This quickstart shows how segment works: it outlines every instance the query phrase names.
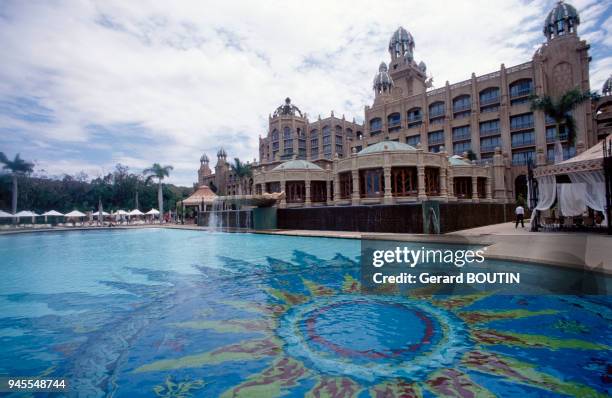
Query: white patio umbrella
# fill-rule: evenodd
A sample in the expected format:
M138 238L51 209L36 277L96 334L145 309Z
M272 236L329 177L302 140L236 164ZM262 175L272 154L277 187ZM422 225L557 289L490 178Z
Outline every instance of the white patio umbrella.
M129 215L129 213L123 210L117 210L114 214L114 215L125 216Z
M100 213L99 211L95 212L91 214L95 217L98 217ZM104 211L101 212L103 217L105 216L109 216L110 214Z
M77 210L73 210L73 211L66 214L64 216L68 218L79 218L86 217L86 214L83 213Z
M155 216L160 214L158 210L154 209L149 210L147 213L144 214L149 215L153 215Z
M143 213L139 210L137 209L135 209L131 211L128 214L131 216L141 216L145 214Z
M62 217L65 215L55 210L50 210L52 211L48 211L42 214L42 216L44 216L45 223L47 223L47 217L50 216Z
M42 214L42 216L63 216L65 215L61 213L54 210L50 210L52 211L48 211Z
M14 216L18 218L25 217L30 217L32 218L32 222L34 225L35 221L35 217L40 216L34 212L25 210L27 211L21 211L15 214Z
M0 218L13 218L14 216L12 214L5 212L1 210L0 211Z

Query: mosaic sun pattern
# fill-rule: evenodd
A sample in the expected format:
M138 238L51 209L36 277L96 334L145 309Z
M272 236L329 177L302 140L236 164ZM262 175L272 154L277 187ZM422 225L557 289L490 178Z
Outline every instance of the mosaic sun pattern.
M357 261L337 253L332 259L297 250L285 261L271 255L264 261L254 263L227 256L217 256L221 267L195 266L196 275L138 267L124 267L124 272L139 276L139 282L98 281L122 293L11 294L3 297L11 303L44 303L56 310L55 314L36 317L1 317L3 374L67 376L80 396L235 397L370 397L381 398L406 397L607 397L611 393L612 377L611 349L612 321L610 297L541 296L497 296L491 293L448 297L435 296L361 295Z

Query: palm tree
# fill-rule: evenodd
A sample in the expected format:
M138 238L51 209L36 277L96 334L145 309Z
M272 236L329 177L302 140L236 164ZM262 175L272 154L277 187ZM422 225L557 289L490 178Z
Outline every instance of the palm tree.
M250 164L241 162L239 158L234 158L234 163L230 165L232 170L236 176L239 182L239 194L242 195L243 193L243 186L246 178L250 178L252 175L252 168Z
M560 131L561 125L564 125L564 129L567 134L567 139L570 146L574 144L576 133L576 122L571 112L579 105L587 101L597 99L598 95L589 91L581 92L577 87L566 92L558 98L553 98L547 95L541 96L534 95L531 99L531 110L534 111L538 110L543 111L546 115L554 120L556 128L555 146L560 142Z
M0 163L4 164L3 169L10 170L12 178L12 213L16 214L17 210L18 192L18 176L23 175L27 175L33 171L34 164L30 162L25 161L21 159L19 154L16 154L15 158L11 161L3 152L0 152Z
M163 215L164 215L163 208L162 180L166 177L169 177L170 173L173 169L173 166L168 165L162 166L158 163L154 163L152 167L148 168L143 171L143 174L147 176L145 183L149 182L154 178L156 178L158 182L158 200L160 216L160 224L162 223Z

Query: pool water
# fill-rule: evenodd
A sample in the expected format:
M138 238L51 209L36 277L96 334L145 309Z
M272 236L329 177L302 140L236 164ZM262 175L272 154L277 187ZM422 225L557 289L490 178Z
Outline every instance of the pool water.
M448 297L373 296L360 294L359 271L360 241L350 240L159 229L42 233L0 236L0 375L68 377L73 395L126 397L143 396L174 397L416 397L605 397L612 393L612 299L608 296L498 296L487 293Z

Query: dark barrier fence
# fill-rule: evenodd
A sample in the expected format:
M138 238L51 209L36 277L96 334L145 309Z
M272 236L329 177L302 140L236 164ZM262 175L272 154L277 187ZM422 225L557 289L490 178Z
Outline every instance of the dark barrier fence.
M420 204L409 204L407 205L388 205L358 206L282 209L278 209L278 228L285 229L326 230L345 231L376 232L405 233L421 233L423 229L422 208Z
M445 233L454 231L510 221L514 220L514 214L515 204L485 203L440 203L440 232Z
M424 233L424 215L421 204L407 204L402 205L345 206L339 207L319 207L284 209L278 209L278 229L325 230L371 232L404 233ZM440 202L438 218L441 233L510 221L514 219L514 204L470 203L446 203Z

